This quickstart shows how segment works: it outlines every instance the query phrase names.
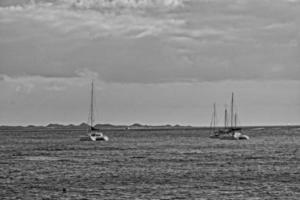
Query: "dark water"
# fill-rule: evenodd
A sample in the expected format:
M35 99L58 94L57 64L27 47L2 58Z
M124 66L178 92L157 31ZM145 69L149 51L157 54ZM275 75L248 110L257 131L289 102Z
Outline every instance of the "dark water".
M178 131L142 132L109 132L110 141L106 143L100 142L79 142L80 132L0 132L0 199L141 199L280 199L300 199L300 130L296 129L286 132L283 128L254 130L246 132L252 139L248 141L227 141L207 138L207 131Z

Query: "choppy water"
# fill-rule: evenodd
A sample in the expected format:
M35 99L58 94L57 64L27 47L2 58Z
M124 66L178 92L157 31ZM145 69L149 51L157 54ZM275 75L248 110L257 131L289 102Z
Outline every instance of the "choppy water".
M252 139L248 141L227 141L207 138L207 131L171 131L149 132L109 132L110 141L106 143L96 142L79 142L80 132L34 132L30 133L10 132L0 132L0 193L1 199L155 199L294 199L300 199L300 141L299 130L294 130L287 134L282 129L247 131Z

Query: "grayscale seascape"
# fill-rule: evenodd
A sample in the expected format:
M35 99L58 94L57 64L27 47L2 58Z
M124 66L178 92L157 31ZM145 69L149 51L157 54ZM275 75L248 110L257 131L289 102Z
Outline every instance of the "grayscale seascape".
M287 134L285 127L277 127L273 128L257 128L247 129L246 133L253 139L242 141L232 141L212 139L208 138L208 131L204 129L196 130L122 131L107 131L106 134L112 139L108 142L82 142L78 140L82 133L65 131L61 132L54 131L32 132L0 132L1 159L0 184L0 193L1 199L99 199L224 199L252 199L276 199L295 200L300 198L300 149L300 128L291 128Z
M300 200L300 0L0 0L0 200L171 200L175 199L196 200Z

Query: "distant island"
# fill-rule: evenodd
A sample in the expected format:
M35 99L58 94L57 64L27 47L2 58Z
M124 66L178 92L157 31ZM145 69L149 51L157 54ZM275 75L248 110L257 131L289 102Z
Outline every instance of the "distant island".
M82 123L78 125L71 124L67 125L58 124L50 123L49 125L43 126L30 125L24 126L10 126L4 125L0 126L0 131L10 131L14 130L18 131L18 130L23 131L27 131L46 130L71 130L69 131L75 130L73 131L79 130L77 131L83 130L87 130L90 126L86 123ZM135 123L131 125L122 125L102 124L98 124L94 127L103 130L149 130L174 129L184 129L201 128L199 127L188 126L174 125L168 125L170 124L164 125L155 125L157 126L149 125L144 125L137 123Z
M172 125L145 125L137 123L135 123L131 125L122 125L102 124L98 124L94 127L102 130L121 131L136 130L134 131L165 130L180 130L203 129L209 129L209 126L194 126ZM66 125L51 123L45 126L30 125L24 126L14 126L0 125L0 131L49 131L56 130L77 131L81 131L86 130L90 127L87 123L83 123L76 125L72 124ZM243 128L256 128L261 129L259 128L274 127L284 127L295 128L300 127L300 125L269 125L263 126L259 125L261 126L243 126Z

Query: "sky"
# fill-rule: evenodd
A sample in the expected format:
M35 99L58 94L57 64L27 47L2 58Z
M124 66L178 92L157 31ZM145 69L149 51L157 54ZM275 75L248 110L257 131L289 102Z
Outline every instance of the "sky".
M217 104L218 123L223 125L223 111L230 103L231 91L235 94L235 109L238 113L240 125L277 125L300 124L300 0L0 0L0 125L46 125L50 123L75 124L87 121L88 117L91 80L94 80L96 88L96 123L127 124L137 123L155 125L159 124L206 126L210 124L213 103Z

